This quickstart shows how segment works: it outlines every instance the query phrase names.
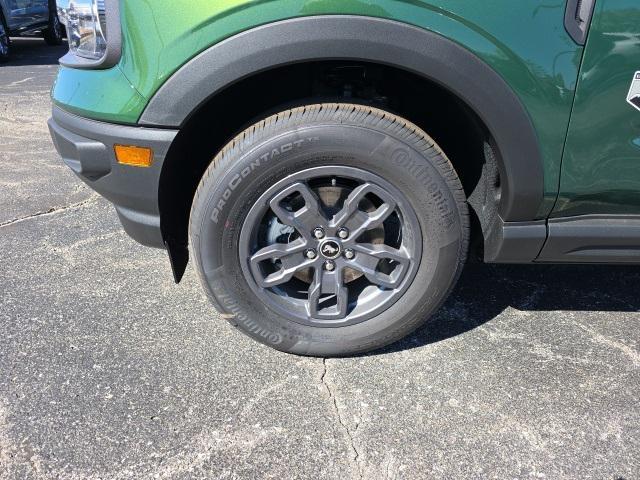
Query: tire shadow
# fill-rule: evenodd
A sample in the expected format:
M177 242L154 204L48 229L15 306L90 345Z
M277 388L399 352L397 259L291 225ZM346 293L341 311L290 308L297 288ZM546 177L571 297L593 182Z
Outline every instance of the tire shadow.
M640 297L638 290L640 283L640 266L562 265L501 265L467 264L457 285L449 298L433 318L413 334L392 345L370 353L376 355L401 351L423 346L460 335L491 321L509 307L523 311L632 312L640 312Z

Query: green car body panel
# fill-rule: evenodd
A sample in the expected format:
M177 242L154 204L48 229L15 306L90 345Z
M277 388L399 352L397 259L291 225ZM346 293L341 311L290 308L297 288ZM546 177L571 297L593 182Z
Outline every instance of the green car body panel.
M553 217L572 216L590 214L640 214L640 112L625 101L634 75L640 68L640 9L637 0L598 0L586 47L563 163L558 203L553 212Z
M94 71L62 68L53 92L54 101L63 108L79 115L95 119L126 124L136 124L146 105L163 83L186 62L209 47L233 35L260 25L294 17L337 14L348 14L384 18L413 25L432 31L456 42L482 59L506 81L523 103L536 129L544 162L544 202L540 205L538 218L546 217L556 200L562 154L583 49L574 42L565 30L563 23L565 5L561 2L551 6L537 0L514 2L503 0L494 2L489 6L482 2L471 2L395 0L366 1L352 0L311 0L307 1L275 0L235 0L175 2L148 2L141 0L123 1L122 16L123 48L121 62L111 69Z

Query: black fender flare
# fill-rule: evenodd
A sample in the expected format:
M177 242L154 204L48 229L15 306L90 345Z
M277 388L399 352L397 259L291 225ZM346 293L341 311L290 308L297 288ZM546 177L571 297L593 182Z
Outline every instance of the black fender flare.
M357 60L383 64L407 70L442 85L469 106L484 122L497 144L499 167L502 179L499 215L503 221L529 221L535 219L543 199L543 163L535 129L523 104L501 76L476 55L453 41L433 32L399 22L371 17L332 15L295 18L268 24L235 35L207 49L186 63L164 83L150 101L138 122L145 126L180 127L208 99L239 81L266 70L300 62L323 60Z

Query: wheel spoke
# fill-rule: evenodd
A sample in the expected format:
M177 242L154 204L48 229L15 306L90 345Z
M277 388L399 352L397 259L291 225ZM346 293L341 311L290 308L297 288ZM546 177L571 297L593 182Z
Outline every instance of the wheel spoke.
M355 240L363 233L368 230L378 227L392 214L396 207L396 202L390 195L381 188L374 184L370 183L365 183L352 191L345 201L343 207L334 217L331 222L332 227L344 226L348 227L351 233L351 239ZM384 202L373 212L364 212L359 209L360 202L369 194L373 194Z
M348 290L344 285L342 269L330 272L317 267L314 274L314 278L309 288L308 314L311 318L331 320L329 319L342 319L346 317L348 305ZM325 301L336 304L329 307L322 307Z
M288 244L274 244L263 248L257 251L250 259L250 266L256 280L261 287L266 288L276 286L289 281L299 271L309 267L314 261L303 257L303 252L306 247L306 242L302 239L298 239ZM277 271L270 274L265 277L260 267L261 263L270 260L279 260L281 263L281 268Z
M364 274L369 281L374 284L384 288L397 288L402 282L409 268L411 260L405 249L397 249L384 245L360 244L358 243L352 246L356 252L356 256L350 267ZM382 272L377 269L379 264L383 260L389 260L398 264L390 274Z
M306 242L300 238L294 241L286 244L277 243L270 245L259 250L251 257L251 262L259 262L270 259L276 260L277 259L281 259L286 256L294 254L303 251L306 246Z
M324 215L320 207L319 201L316 195L305 183L299 182L293 184L281 192L269 202L272 210L280 220L281 222L294 228L305 238L309 240L313 237L311 233L315 227L327 224L327 219ZM290 211L282 207L281 203L286 198L296 193L300 194L306 204L297 211Z

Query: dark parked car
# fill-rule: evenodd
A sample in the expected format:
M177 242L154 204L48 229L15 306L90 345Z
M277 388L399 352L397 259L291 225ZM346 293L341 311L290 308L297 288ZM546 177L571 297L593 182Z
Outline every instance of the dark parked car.
M6 61L10 57L11 47L10 37L30 34L41 33L48 45L61 45L64 37L64 28L58 18L55 0L0 0L0 62Z

